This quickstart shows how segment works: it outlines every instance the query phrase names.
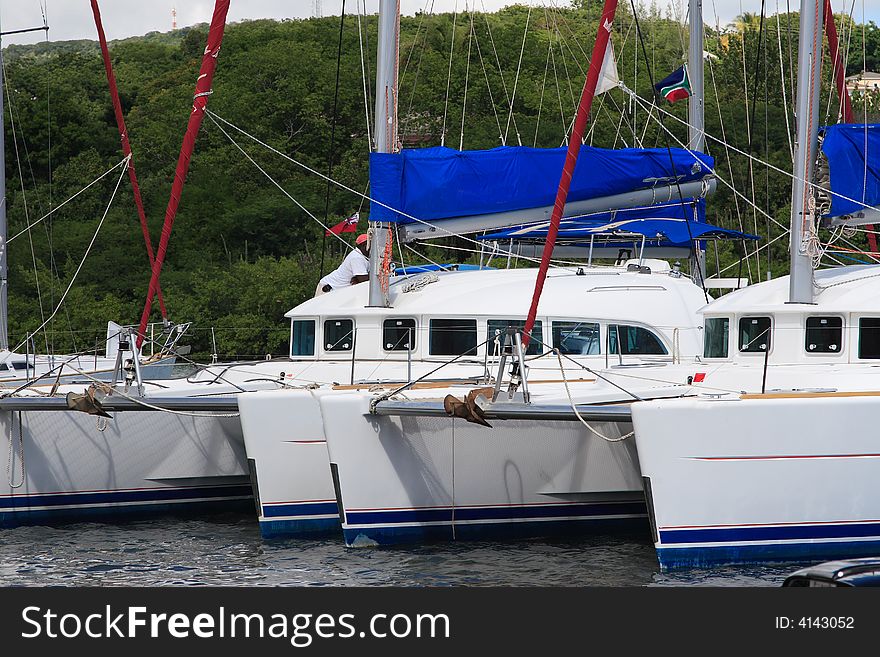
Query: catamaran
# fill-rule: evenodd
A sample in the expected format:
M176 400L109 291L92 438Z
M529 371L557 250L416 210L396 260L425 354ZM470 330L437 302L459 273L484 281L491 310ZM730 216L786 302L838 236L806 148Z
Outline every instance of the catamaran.
M856 226L876 221L880 162L880 125L838 125L826 127L820 153L818 112L822 58L823 0L802 0L800 14L797 147L792 192L790 276L733 294L704 308L706 341L705 368L716 390L688 399L634 403L632 413L658 557L662 567L765 560L814 560L876 554L880 544L880 457L872 431L880 406L875 367L880 354L880 271L875 264L815 271L813 256L819 222ZM830 190L813 183L815 163L824 157L830 170Z
M383 100L396 98L397 3L380 3L379 67L377 71L376 146L371 162L372 273L369 287L334 293L341 306L324 297L295 308L307 327L292 336L305 335L328 352L342 336L351 337L352 368L361 358L392 357L402 337L417 359L451 361L432 378L412 373L395 381L240 394L238 400L263 534L273 536L341 528L348 545L363 545L495 533L539 534L618 521L645 520L645 509L637 458L631 442L619 441L629 430L615 419L595 426L595 436L578 423L578 404L586 398L598 403L634 398L598 370L613 364L629 369L693 359L701 349L700 327L692 319L707 300L703 288L663 260L646 260L640 249L649 239L667 255L691 256L696 237L752 237L706 225L704 198L714 184L711 159L699 152L701 104L696 101L692 149L584 149L572 160L572 149L582 146L576 130L567 149L504 148L472 152L438 148L396 151L394 104ZM526 294L535 282L535 269L446 273L382 285L382 244L393 229L402 240L465 232L500 230L485 237L500 242L555 229L568 255L588 260L584 266L548 268L549 258L539 274L544 293L529 313ZM608 36L616 2L607 2L576 126L585 124L590 98L604 76ZM613 267L593 267L590 256L606 248L609 239L617 249L627 239L637 257ZM653 395L681 394L681 387L660 381L647 384ZM554 189L564 165L571 192L560 200Z

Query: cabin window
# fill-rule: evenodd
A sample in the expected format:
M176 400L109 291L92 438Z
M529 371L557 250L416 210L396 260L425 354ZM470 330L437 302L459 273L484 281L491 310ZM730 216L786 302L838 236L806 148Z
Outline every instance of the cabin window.
M842 347L843 321L841 317L827 317L815 316L806 318L805 350L809 353L840 353Z
M331 352L351 351L353 347L354 335L354 322L350 319L333 319L324 322L324 343L326 351Z
M599 324L591 322L553 321L552 326L553 345L563 354L576 355L597 355L601 353Z
M505 338L505 332L508 327L513 327L521 333L525 325L525 320L507 319L490 319L487 323L487 337L494 341L489 343L494 350L496 340L499 349L503 346ZM543 340L542 325L541 321L536 321L531 332L531 337L526 352L527 355L539 354L544 350Z
M416 324L415 319L388 319L383 322L383 348L387 351L407 351L415 348L415 328Z
M748 353L769 351L771 341L771 321L770 317L744 317L739 320L739 351Z
M880 359L880 318L870 317L864 317L859 319L859 337L858 358L863 359Z
M291 348L291 356L311 356L315 355L315 339L316 335L315 326L316 322L313 320L293 320L292 325Z
M625 355L667 355L667 350L660 339L651 331L643 327L626 325L609 325L609 353ZM621 346L618 351L618 342Z
M446 355L450 356L469 355L476 355L477 333L477 323L475 319L430 319L429 324L429 351L431 355Z
M705 320L704 341L704 357L709 358L728 358L729 330L730 319L726 317L720 318L708 318Z

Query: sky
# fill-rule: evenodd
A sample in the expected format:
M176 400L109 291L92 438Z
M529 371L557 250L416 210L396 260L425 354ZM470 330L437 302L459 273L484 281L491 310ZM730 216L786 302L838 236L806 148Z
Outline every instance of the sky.
M214 4L212 0L101 0L100 5L106 34L110 40L145 34L151 31L169 31L172 26L172 9L176 7L178 27L209 22ZM46 7L50 40L95 39L95 28L88 0L1 0L0 5L0 27L4 31L36 27L43 24L41 7ZM259 18L302 18L312 16L314 0L232 0L228 16L228 22ZM743 11L760 13L761 0L703 0L704 18L708 24L726 24ZM880 0L831 0L836 12L855 6L855 19L860 20L864 11L864 19L880 22ZM433 12L452 11L457 5L460 11L465 6L465 0L401 0L401 12L408 14L433 6ZM42 32L30 34L3 36L3 44L30 43L46 39ZM474 7L491 11L512 3L508 0L467 0ZM767 10L772 13L787 6L799 7L799 0L766 0ZM341 0L321 0L323 15L339 15ZM537 7L566 5L566 0L520 0L520 4L530 4ZM378 0L364 0L368 14L376 12ZM687 4L687 0L654 0L660 6L683 3ZM359 0L346 0L346 12L355 12Z

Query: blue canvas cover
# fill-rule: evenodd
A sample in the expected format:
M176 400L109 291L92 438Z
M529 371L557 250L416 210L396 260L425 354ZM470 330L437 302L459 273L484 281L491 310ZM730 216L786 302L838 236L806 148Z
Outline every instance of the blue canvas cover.
M563 148L500 147L489 150L461 151L443 147L407 149L395 154L372 153L370 157L371 197L380 202L371 204L371 220L412 224L413 218L428 221L550 206L554 203L567 149ZM698 180L710 175L714 163L711 157L698 152L695 156L684 149L672 149L672 164L668 149L605 149L583 146L580 152L568 198L569 202L601 197L671 184L677 176L679 183Z
M880 206L880 124L836 124L823 129L825 137L821 148L829 161L832 203L831 210L825 216L834 217L862 212L866 205L872 207Z
M593 237L612 237L630 234L643 235L651 245L689 247L694 239L760 239L756 236L705 223L705 199L686 199L684 204L678 203L622 210L611 213L602 213L580 218L565 219L561 222L557 239L558 243L579 243L587 245ZM506 240L538 242L545 241L549 227L549 222L536 223L491 233L477 238L484 240Z

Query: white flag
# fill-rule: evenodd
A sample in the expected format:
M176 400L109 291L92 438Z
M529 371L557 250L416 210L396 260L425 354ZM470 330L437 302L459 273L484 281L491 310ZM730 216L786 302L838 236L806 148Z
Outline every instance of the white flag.
M619 78L611 40L609 39L604 56L595 94L598 95L617 87L619 84Z

